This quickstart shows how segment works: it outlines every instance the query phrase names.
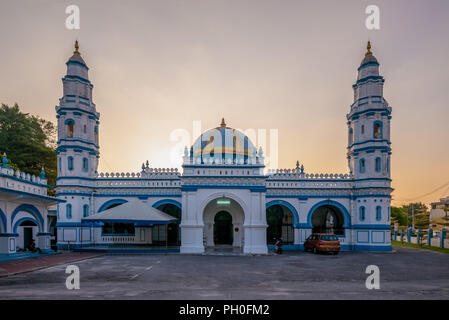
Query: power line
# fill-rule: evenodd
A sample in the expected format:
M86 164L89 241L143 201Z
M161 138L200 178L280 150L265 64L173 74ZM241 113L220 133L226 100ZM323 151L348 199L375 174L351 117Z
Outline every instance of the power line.
M448 189L449 190L449 181L445 182L443 185L432 191L422 195L412 198L400 198L395 200L404 201L413 201L422 198L426 197L433 194L447 186L448 186L447 190L446 188L446 193Z

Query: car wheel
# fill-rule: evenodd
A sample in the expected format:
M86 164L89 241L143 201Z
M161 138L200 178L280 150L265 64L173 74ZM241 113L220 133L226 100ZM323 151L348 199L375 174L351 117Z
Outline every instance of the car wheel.
M334 255L338 255L339 253L339 251L335 251L334 254Z

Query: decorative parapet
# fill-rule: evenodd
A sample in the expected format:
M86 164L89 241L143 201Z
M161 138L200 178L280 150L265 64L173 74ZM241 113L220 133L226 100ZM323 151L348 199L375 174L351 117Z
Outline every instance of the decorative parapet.
M129 173L120 172L114 173L115 172L109 173L97 173L95 177L98 179L133 179L131 178L140 179L178 179L180 175L177 168L144 168L141 172L133 173L135 172Z
M45 174L43 169L41 173L41 177L33 175L13 169L8 166L8 161L4 153L2 161L3 165L0 168L0 187L11 190L22 192L30 193L43 196L47 196L47 188L49 188Z
M283 179L300 180L351 180L352 178L351 174L325 173L310 173L312 174L301 172L296 169L269 169L267 173L268 179L273 180L278 179L285 180Z

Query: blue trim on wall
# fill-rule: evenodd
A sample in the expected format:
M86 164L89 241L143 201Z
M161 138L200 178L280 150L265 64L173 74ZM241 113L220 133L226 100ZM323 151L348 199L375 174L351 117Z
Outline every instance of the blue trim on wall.
M35 217L39 221L38 226L41 233L44 229L44 219L39 211L35 206L28 204L22 204L17 207L13 212L11 216L11 229L13 225L14 224L12 224L16 215L21 211L24 211L29 213Z
M13 229L13 233L17 233L17 229L20 225L22 223L26 221L30 221L36 224L36 225L39 229L39 222L34 219L29 217L26 217L19 219L14 225L12 229Z
M97 213L99 213L103 211L109 206L115 204L123 204L128 202L127 200L123 199L114 199L107 201L101 205Z
M299 226L299 215L296 209L293 205L286 201L282 200L274 200L267 203L266 204L266 209L274 205L281 205L286 207L293 213L294 219L294 223L293 227L296 228Z
M181 191L196 191L199 189L246 189L252 192L266 192L267 187L263 186L250 186L234 185L236 186L228 185L222 185L224 186L216 185L196 185L188 186L184 185L182 186L181 187Z
M80 108L76 108L70 107L61 106L57 111L58 114L65 115L66 113L62 110L74 112L75 111L79 111L85 113L86 113L95 117L95 119L99 119L99 117L96 113L85 110Z
M331 200L326 200L319 202L312 207L309 212L307 218L307 222L310 228L311 227L313 226L311 221L312 215L315 211L317 209L322 206L329 205L337 207L343 213L345 222L344 224L344 228L351 228L351 219L349 214L346 208L341 203Z
M0 208L0 218L2 222L2 232L5 233L7 232L7 220L6 216L2 210Z
M171 204L176 206L180 209L182 209L182 207L181 203L175 200L169 199L164 199L156 202L151 206L155 208L156 208L162 205L167 204Z

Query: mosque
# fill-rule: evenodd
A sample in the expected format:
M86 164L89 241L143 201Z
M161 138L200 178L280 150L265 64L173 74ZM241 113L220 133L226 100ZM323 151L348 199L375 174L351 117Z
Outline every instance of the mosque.
M144 163L139 173L98 173L100 115L92 99L93 85L89 79L87 65L80 53L77 41L74 53L67 62L67 73L63 79L63 95L56 109L58 125L58 145L57 150L58 172L56 191L57 203L57 242L59 247L110 246L141 246L168 245L176 248L181 253L204 253L207 248L231 247L247 254L266 254L271 247L275 238L282 237L285 249L302 250L305 239L313 232L334 232L339 238L343 250L390 251L390 204L392 191L390 165L391 151L390 132L391 108L383 97L384 78L379 74L379 63L371 51L370 43L359 67L356 81L353 85L354 99L346 116L348 172L343 174L331 173L309 173L298 163L291 169L266 170L264 163L264 153L243 133L230 127L223 119L219 125L201 134L190 148L186 147L183 158L182 170L153 168Z

